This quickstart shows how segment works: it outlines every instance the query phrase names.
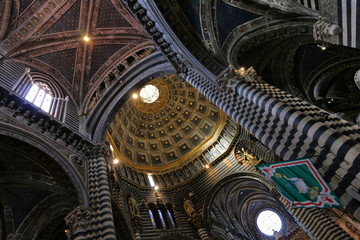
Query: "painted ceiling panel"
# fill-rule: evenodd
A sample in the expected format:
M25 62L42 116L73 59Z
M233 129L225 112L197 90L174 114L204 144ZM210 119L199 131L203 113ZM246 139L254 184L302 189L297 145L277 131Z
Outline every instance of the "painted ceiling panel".
M101 4L97 28L101 28L120 27L131 27L131 26L127 20L120 14L112 3L111 0L102 0Z
M12 211L13 216L14 220L15 229L17 229L22 222L32 209L43 199L51 194L51 192L45 190L35 189L30 187L4 187L2 190L8 199L8 202Z
M24 12L23 11L27 9L29 6L34 0L21 0L20 3L20 14Z
M233 7L219 0L217 0L217 25L222 27L218 27L218 31L219 39L221 44L225 41L226 37L230 34L232 30L238 26L243 24L256 18L258 18L262 16L260 15L242 10L238 8Z
M20 156L16 153L9 151L5 151L1 150L0 165L0 172L20 171L25 172L30 172L40 174L48 175L48 173L41 167L32 161L29 161L29 159Z
M200 22L199 13L199 0L178 0L178 3L190 23L199 34L201 37L202 35Z
M61 18L52 25L52 27L47 30L45 34L49 34L59 32L77 30L79 25L80 7L81 0L77 0L73 5Z
M126 45L122 44L115 44L113 45L99 45L94 47L92 61L92 65L90 79L102 65L114 54Z
M304 46L302 50L304 51L304 56L302 60L302 68L301 66L302 74L302 84L304 85L306 82L307 77L311 74L311 72L321 64L329 60L335 56L329 52L323 51L319 48L314 46L315 47L310 47Z
M71 85L73 77L76 53L77 48L72 48L74 49L71 49L55 52L40 56L36 57L39 60L44 62L60 72L66 79Z

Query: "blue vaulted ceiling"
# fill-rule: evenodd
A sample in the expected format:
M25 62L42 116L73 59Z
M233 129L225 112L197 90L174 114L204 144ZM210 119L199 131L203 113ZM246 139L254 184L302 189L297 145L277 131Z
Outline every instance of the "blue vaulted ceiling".
M223 1L217 0L217 12L216 10L217 18L217 25L222 27L218 27L218 32L220 43L222 44L233 29L240 25L241 25L254 19L261 17L261 15L260 15L233 7L228 4L224 3Z

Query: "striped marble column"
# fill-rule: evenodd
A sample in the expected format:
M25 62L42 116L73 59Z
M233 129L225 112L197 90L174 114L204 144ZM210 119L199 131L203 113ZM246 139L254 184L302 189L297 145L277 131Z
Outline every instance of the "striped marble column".
M300 226L314 239L321 240L325 239L344 240L349 240L353 239L348 233L335 222L325 213L321 209L313 208L309 209L305 208L298 208L296 209L292 209L292 213L295 218L299 223Z
M349 240L353 239L349 234L334 221L330 217L330 216L321 209L315 208L291 208L285 199L274 189L270 192L286 207L300 227L313 239L321 240L324 239L345 240Z
M135 239L137 240L141 240L141 236L140 233L135 233Z
M324 178L329 183L348 211L352 213L356 218L360 219L360 202L350 194L351 190L355 192L360 192L360 176L356 176L360 171L360 128L336 117L312 105L290 95L274 87L260 81L231 81L232 94L219 89L219 85L209 80L193 69L187 68L184 78L187 81L232 118L236 122L262 142L266 146L284 160L294 159L309 156L316 156L311 159Z
M201 240L209 240L209 238L207 234L207 233L204 228L200 228L198 229L198 233L199 235Z
M92 225L94 230L91 237L98 239L116 239L115 235L115 231L111 203L109 186L107 174L106 161L106 157L108 157L109 149L106 147L101 145L93 149L92 155L89 159L89 194L90 206L93 211L93 221Z

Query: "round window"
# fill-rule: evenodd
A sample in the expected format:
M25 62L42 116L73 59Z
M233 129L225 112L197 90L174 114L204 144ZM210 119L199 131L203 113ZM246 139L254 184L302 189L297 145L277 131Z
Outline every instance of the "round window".
M257 226L261 233L262 233L268 236L274 236L274 231L279 232L281 232L280 231L282 227L282 222L281 218L278 213L269 209L268 209L261 211L258 215L256 221Z
M354 78L355 84L356 84L359 89L360 89L360 70L359 70L355 73Z
M151 103L155 102L158 98L159 96L159 92L158 88L153 85L147 85L141 89L140 92L140 97L143 102L147 103Z

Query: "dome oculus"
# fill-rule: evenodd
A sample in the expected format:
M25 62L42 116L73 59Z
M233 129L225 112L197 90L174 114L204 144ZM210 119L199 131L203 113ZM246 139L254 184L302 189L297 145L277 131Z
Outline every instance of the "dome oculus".
M159 92L158 88L153 85L146 85L141 89L139 94L142 101L146 103L151 103L155 102L158 98L159 96Z

